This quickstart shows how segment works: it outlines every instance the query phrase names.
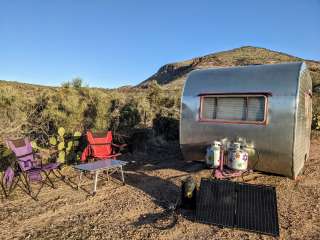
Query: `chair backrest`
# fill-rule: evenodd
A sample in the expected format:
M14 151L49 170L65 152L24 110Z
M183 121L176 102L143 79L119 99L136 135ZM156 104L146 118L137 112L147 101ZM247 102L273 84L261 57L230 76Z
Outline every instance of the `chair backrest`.
M22 138L20 139L16 139L12 140L10 139L6 140L8 147L12 150L16 157L20 167L22 171L25 171L30 169L33 168L33 164L35 161L34 157L31 143L29 139L30 138Z
M112 133L111 131L97 132L88 131L87 134L87 140L90 147L90 153L91 157L98 158L105 158L111 155L112 155L112 139L113 141Z

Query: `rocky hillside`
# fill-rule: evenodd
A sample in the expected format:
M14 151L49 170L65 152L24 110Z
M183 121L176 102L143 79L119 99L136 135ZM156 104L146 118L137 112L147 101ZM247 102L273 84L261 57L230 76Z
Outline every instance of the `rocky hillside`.
M200 57L192 58L194 59L164 65L153 75L138 85L141 87L148 85L151 81L156 80L159 84L167 86L169 88L180 88L185 80L188 73L193 70L196 69L216 67L241 66L255 64L272 64L285 62L306 61L312 76L314 90L320 90L320 61L307 60L279 52L257 47L245 46L246 47L237 48L232 50L215 53Z

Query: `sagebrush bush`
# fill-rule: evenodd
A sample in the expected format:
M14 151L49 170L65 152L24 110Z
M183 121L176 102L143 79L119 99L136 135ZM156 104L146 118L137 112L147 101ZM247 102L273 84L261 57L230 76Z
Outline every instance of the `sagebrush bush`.
M36 139L38 144L46 145L50 136L54 135L59 127L63 127L68 134L77 131L84 132L88 129L98 130L105 129L110 129L116 132L127 132L131 129L136 128L152 128L155 118L162 116L178 119L179 115L180 93L165 91L155 82L148 87L143 89L111 90L98 89L83 87L43 87L31 85L16 84L1 82L0 89L0 125L1 141L7 137L29 136L33 139Z

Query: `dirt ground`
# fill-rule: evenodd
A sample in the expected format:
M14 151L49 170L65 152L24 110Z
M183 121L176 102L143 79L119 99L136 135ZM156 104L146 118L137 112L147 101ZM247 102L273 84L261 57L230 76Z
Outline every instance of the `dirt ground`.
M210 171L202 167L200 163L187 164L179 160L180 156L176 150L168 151L161 150L153 152L152 158L145 154L127 155L124 159L136 161L127 166L125 176L127 185L123 186L115 181L100 181L96 196L90 197L85 190L90 190L92 186L91 180L87 179L84 189L76 190L72 185L56 180L57 189L45 187L39 195L39 201L33 200L17 188L8 200L1 199L0 208L0 239L273 239L272 237L259 234L198 223L193 220L193 212L180 210L175 214L165 210L179 198L181 178L192 174L199 182L201 177L210 177ZM280 239L320 239L320 138L312 140L310 159L306 164L303 172L296 182L285 177L255 173L248 176L243 179L250 183L265 184L276 186L277 192L280 229ZM63 171L74 183L77 179L77 173L67 166Z

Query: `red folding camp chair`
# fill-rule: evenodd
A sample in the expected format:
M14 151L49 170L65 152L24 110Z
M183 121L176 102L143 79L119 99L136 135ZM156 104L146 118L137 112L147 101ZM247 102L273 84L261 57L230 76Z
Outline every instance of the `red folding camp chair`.
M112 131L96 132L95 133L89 130L86 135L88 144L82 154L81 159L82 162L86 161L88 158L97 159L116 159L117 157L121 155L120 151L124 146L125 148L126 144L120 145L114 144L113 141Z

